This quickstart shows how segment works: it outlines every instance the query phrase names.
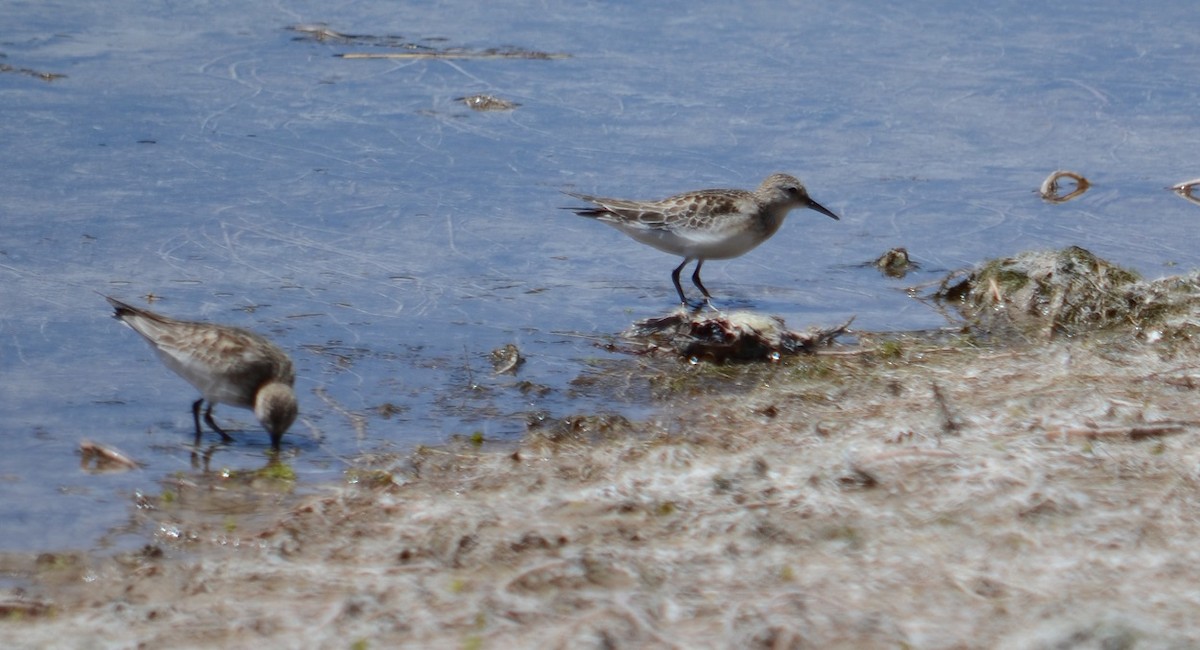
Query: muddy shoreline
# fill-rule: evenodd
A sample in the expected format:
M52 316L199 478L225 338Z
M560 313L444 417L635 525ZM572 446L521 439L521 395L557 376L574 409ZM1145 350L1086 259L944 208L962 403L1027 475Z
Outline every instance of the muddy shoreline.
M465 441L400 457L365 459L346 481L251 527L225 531L219 518L171 519L182 535L152 540L142 552L109 559L78 556L7 559L26 586L8 595L0 637L8 647L202 646L379 647L862 647L1163 648L1200 645L1200 560L1200 419L1195 410L1200 382L1200 347L1193 339L1195 280L1178 280L1182 298L1163 320L1122 328L1109 322L1061 336L1043 322L1006 341L858 333L857 344L762 365L667 364L628 377L663 390L661 411L647 422L588 416L533 431L518 444L494 450ZM985 281L989 312L1011 307L1004 287ZM269 479L259 477L245 488L262 494ZM1057 303L1079 305L1073 293Z

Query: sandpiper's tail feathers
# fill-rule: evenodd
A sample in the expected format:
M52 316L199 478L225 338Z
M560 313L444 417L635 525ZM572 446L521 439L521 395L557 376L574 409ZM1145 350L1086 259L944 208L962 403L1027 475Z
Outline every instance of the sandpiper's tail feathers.
M624 229L647 230L671 230L670 219L682 215L696 206L670 205L671 199L658 202L644 202L582 194L563 191L564 194L592 204L593 206L560 208L573 211L577 215L596 219L614 224Z
M157 318L156 314L135 307L109 296L103 296L114 309L114 319L123 320L127 317L132 316L150 318Z
M157 347L162 348L170 348L175 346L172 334L182 323L151 311L138 308L106 295L106 299L114 309L114 318L133 329Z
M610 213L609 209L602 205L610 199L602 197L578 193L563 191L564 194L588 203L592 203L596 207L563 207L559 209L569 210L580 216L593 217L598 217Z
M566 195L586 202L593 203L603 199L601 197L568 191L563 190L562 193ZM561 209L575 209L573 208L567 207Z

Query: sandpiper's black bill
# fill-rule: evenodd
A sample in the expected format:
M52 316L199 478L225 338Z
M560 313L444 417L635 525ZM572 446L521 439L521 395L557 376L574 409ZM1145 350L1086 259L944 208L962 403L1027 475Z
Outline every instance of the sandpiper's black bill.
M840 220L840 218L834 213L810 198L809 197L807 207L826 215L836 220Z

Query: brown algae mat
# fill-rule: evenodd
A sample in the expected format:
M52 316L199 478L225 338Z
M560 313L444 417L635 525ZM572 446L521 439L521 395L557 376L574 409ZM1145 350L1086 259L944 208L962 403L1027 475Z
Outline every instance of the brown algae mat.
M172 537L161 536L140 553L109 559L69 556L7 559L25 584L7 595L0 639L6 647L190 646L537 648L1184 648L1200 643L1200 439L1197 275L1145 282L1076 248L995 261L947 279L933 300L962 319L954 331L906 335L857 333L857 343L783 357L776 363L639 363L627 378L659 393L663 408L647 423L588 415L532 428L524 440L499 450L462 442L397 458L368 458L340 485L234 535L217 520L171 515Z

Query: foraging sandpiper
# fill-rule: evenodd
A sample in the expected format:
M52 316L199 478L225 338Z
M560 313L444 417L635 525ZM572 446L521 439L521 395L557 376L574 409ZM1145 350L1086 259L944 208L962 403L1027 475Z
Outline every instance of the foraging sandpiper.
M284 351L260 335L237 327L172 319L146 310L140 309L106 296L115 311L114 316L136 331L150 344L164 364L199 390L203 397L192 404L197 445L201 436L200 413L203 402L209 403L203 415L205 422L227 442L233 439L213 421L212 411L217 402L251 410L270 435L273 448L278 449L282 437L297 417L298 408L293 386L295 377L292 362Z

